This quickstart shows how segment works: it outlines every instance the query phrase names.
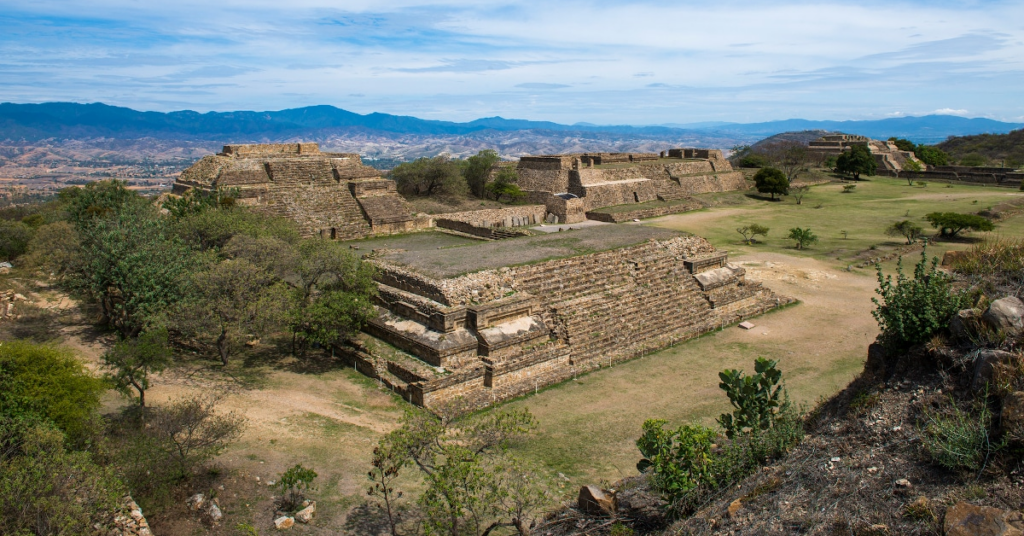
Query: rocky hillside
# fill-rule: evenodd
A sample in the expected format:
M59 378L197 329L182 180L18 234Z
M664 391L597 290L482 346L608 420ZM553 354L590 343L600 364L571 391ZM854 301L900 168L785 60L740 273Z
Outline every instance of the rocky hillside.
M982 247L947 259L955 270L955 285L975 307L960 310L925 342L895 353L879 342L869 347L864 372L846 388L805 415L805 438L785 455L738 481L722 484L685 515L672 520L666 513L669 506L650 472L618 482L608 490L582 490L579 501L549 517L541 533L554 535L595 534L833 534L856 535L943 534L951 536L1024 534L1024 473L1021 468L1024 433L1024 362L1021 351L1024 305L1018 297L1024 277L1024 244L1005 243ZM592 498L606 493L604 501Z

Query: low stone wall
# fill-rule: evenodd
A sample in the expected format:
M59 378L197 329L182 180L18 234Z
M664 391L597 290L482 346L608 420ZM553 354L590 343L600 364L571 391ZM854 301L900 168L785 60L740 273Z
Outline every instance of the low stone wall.
M535 225L542 222L546 213L546 207L542 205L522 205L496 209L488 209L456 213L439 214L434 216L435 220L445 220L469 223L478 227L511 227Z
M1014 170L1007 169L999 173L974 172L972 173L951 171L933 170L919 172L907 171L898 172L898 178L906 180L915 180L949 182L1014 187L1019 187L1024 177L1024 173L1019 173ZM897 172L890 170L879 170L875 173L882 176L897 177Z
M697 201L660 207L656 207L622 212L612 212L614 213L595 211L587 212L586 216L588 219L613 223L620 223L634 220L635 219L644 219L658 217L671 214L686 212L703 208L703 204Z

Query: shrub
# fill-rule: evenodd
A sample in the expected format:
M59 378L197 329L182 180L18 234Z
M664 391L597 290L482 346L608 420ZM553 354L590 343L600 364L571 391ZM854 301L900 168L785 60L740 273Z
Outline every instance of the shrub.
M470 188L463 177L460 163L453 160L447 154L429 158L421 158L414 161L400 164L392 170L390 176L396 183L397 188L401 193L409 195L461 195L466 193Z
M736 408L733 414L724 414L719 420L730 439L723 438L713 429L695 424L682 426L675 430L666 430L662 420L647 420L643 426L643 433L636 443L644 458L636 465L639 470L650 474L652 484L670 503L670 509L677 514L684 514L692 510L715 491L738 481L769 461L778 458L799 442L803 435L803 423L797 411L790 405L784 388L779 386L782 374L775 368L776 362L759 358L755 363L756 375L746 376L735 370L724 370L720 375L723 381L720 386L728 395Z
M25 341L0 342L0 417L15 418L33 416L51 422L74 443L85 439L93 432L94 412L99 406L99 397L106 388L103 381L89 374L80 362L74 358L70 351L57 346L36 344Z
M965 166L974 167L978 167L983 166L987 163L987 159L982 155L978 153L972 153L963 157L960 161L960 165Z
M303 467L301 464L297 464L290 468L283 473L275 485L282 493L279 504L283 510L292 512L301 508L301 504L305 499L305 493L314 489L312 483L318 475L312 469Z
M950 160L950 156L940 149L934 146L919 145L915 149L915 156L920 160L930 166L945 166L949 164Z
M754 430L766 430L773 425L776 412L780 406L780 394L784 388L779 383L781 379L781 372L776 367L777 361L758 357L755 362L755 374L747 376L740 370L728 369L718 373L721 380L719 387L724 390L734 408L733 414L722 414L717 421L726 432L727 437L734 438L737 432L745 433Z
M883 275L880 265L876 265L879 286L875 291L882 299L871 298L876 307L872 313L882 332L883 341L889 345L899 348L926 342L933 334L946 327L951 317L962 308L964 301L963 293L952 290L950 277L937 269L938 259L934 257L929 267L926 251L922 251L921 260L915 265L913 279L908 278L903 272L902 257L898 260L896 279Z
M33 229L27 225L21 222L17 222L0 219L0 260L12 260L20 256L26 252L32 236Z
M69 450L63 434L48 422L17 420L0 417L0 444L4 447L0 452L0 534L11 535L46 534L96 534L109 532L119 500L125 493L124 486L115 478L111 469L94 463L88 453Z
M158 441L175 470L174 475L179 479L189 479L196 468L205 463L221 452L230 442L239 436L244 426L244 418L233 414L221 415L214 412L218 398L198 396L174 400L158 411L148 424L148 428Z
M841 193L847 194L852 193L853 193L856 188L856 184L845 184L847 185L843 185L843 189Z

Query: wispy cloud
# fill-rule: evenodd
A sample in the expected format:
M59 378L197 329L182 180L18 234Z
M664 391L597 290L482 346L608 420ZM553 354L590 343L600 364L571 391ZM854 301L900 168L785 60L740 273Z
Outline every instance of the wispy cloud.
M293 0L286 5L269 0L138 2L134 0L36 0L29 2L0 1L0 101L29 102L52 100L101 101L144 109L274 109L313 104L331 104L361 112L380 111L459 121L494 115L572 122L652 124L719 120L756 121L794 117L829 119L888 117L897 109L910 116L929 110L1013 119L1024 115L1018 88L1024 86L1024 2L853 2L786 0L761 4L743 2L657 4L647 1L550 3L537 0L415 0L373 1Z

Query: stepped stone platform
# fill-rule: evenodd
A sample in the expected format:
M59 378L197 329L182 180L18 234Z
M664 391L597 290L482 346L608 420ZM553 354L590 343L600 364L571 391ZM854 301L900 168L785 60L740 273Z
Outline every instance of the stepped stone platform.
M268 214L292 219L299 224L300 232L306 236L318 235L326 238L347 239L423 229L432 225L430 218L413 216L407 202L397 193L394 182L381 177L378 171L362 164L359 154L321 152L317 143L225 145L221 153L205 157L181 173L173 185L172 194L181 195L192 189L211 191L237 191L237 202Z
M655 200L670 201L686 199L695 194L746 189L748 185L742 173L735 171L719 150L678 148L656 153L586 153L562 155L543 155L522 157L517 165L518 185L528 193L530 201L544 204L553 220L559 223L578 223L597 208L620 205L648 203Z
M348 365L381 380L411 403L435 409L455 402L473 409L527 393L587 371L637 357L792 302L746 277L744 270L702 238L657 228L607 225L569 232L485 242L429 233L359 241L360 249L375 246L365 258L378 267L377 315L357 338L334 349Z

